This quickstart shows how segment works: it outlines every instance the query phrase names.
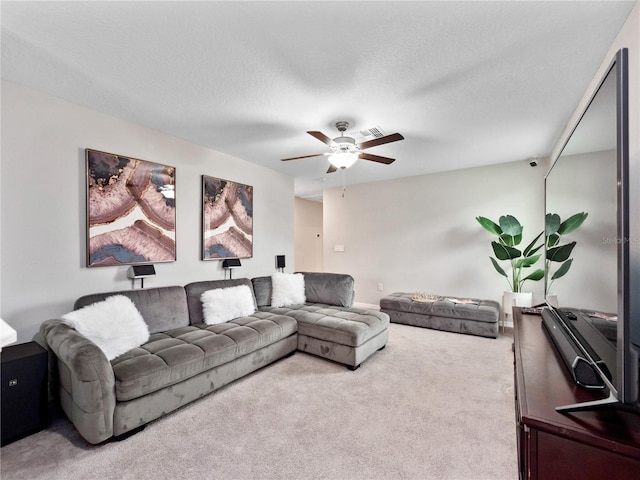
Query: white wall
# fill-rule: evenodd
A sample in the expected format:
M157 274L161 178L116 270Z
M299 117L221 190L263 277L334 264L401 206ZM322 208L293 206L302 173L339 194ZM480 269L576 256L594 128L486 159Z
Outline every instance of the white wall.
M43 321L71 310L74 300L83 294L132 288L126 276L127 266L85 268L85 147L143 159L176 167L177 262L156 264L157 276L145 279L145 287L185 284L192 281L225 278L220 261L200 261L201 209L201 175L207 174L254 186L254 257L242 261L243 267L234 273L234 277L248 277L271 274L275 269L275 254L285 254L288 260L294 260L294 178L200 146L6 82L2 82L1 261L1 317L17 330L19 342L29 341Z
M481 214L495 220L502 214L512 213L526 226L526 239L542 230L544 215L543 211L544 177L549 165L541 165L533 169L525 161L507 164L348 187L344 199L341 188L324 191L324 271L349 272L356 278L356 302L378 304L380 298L394 291L421 291L448 295L473 296L501 300L501 293L506 285L504 279L495 272L489 262L491 236L475 222L474 217ZM640 205L640 33L640 4L634 8L565 129L559 136L552 158L558 153L589 100L617 50L623 47L629 48L630 128L630 156L632 173L631 201ZM534 304L543 300L543 281L527 284L527 289L534 292ZM636 245L640 244L640 219L635 219L632 234ZM634 250L636 265L640 265L640 247ZM345 252L334 252L334 245L345 245ZM635 271L636 281L640 286L640 271ZM377 283L383 283L383 291L377 291Z
M293 271L302 271L319 272L323 271L323 203L297 198L295 198L295 263L293 267Z
M473 296L501 301L502 291L509 288L505 279L496 272L490 262L492 236L477 223L475 216L485 216L495 221L503 214L513 214L524 224L525 245L542 230L544 221L543 198L543 178L547 168L543 165L533 168L523 161L368 184L349 186L342 198L342 187L324 191L324 271L350 273L356 280L356 302L377 305L380 298L395 291L422 292L456 296ZM543 282L528 282L524 287L535 294L534 300L542 300ZM344 245L345 252L334 252L334 245ZM377 291L377 283L383 283L383 291Z
M632 11L610 48L584 94L580 102L563 131L559 134L559 138L550 156L553 162L556 159L592 97L609 68L619 48L629 48L629 116L630 130L629 134L630 152L630 157L633 163L640 158L640 3L638 3Z

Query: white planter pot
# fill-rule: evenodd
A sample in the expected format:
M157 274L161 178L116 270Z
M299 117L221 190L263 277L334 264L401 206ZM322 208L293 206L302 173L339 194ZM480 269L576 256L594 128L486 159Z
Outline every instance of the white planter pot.
M547 294L545 298L546 298L546 302L550 305L554 307L558 307L558 299L557 294Z
M532 292L519 292L517 293L509 291L505 291L503 294L503 304L504 322L508 321L512 322L512 317L513 313L512 309L514 306L525 307L531 307L532 305L533 296Z

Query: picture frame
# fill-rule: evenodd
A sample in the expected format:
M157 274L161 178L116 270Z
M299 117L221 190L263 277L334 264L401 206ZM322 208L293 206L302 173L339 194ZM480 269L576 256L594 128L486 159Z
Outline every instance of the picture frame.
M87 200L86 211L87 267L146 264L176 261L176 171L174 167L126 156L86 148L86 172Z
M218 260L230 258L251 258L253 254L253 186L206 175L202 175L202 260Z

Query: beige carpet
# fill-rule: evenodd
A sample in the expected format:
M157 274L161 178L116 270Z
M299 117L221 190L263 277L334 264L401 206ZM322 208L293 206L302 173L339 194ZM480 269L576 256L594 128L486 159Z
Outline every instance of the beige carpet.
M55 418L48 429L1 448L1 479L83 479L416 479L517 479L517 467L511 336L502 336L496 340L392 324L387 348L377 353L355 371L300 352L234 383L213 394L147 426L145 430L125 440L93 446L83 441L64 417Z

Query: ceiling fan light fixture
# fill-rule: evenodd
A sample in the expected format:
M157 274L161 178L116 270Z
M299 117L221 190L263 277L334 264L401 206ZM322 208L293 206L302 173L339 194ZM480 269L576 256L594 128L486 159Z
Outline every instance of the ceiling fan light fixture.
M356 162L358 158L358 154L350 152L338 152L329 156L329 162L334 166L339 169L348 168L352 166Z

